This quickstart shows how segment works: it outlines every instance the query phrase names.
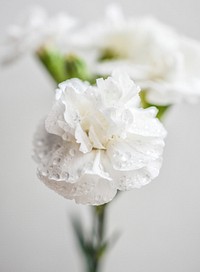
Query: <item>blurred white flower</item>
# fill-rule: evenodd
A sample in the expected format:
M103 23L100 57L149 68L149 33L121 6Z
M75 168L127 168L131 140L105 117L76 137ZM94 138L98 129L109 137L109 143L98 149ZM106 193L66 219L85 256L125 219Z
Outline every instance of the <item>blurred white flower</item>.
M70 31L72 30L76 23L75 19L67 15L68 14L61 13L51 17L48 16L45 10L40 7L35 8L31 9L29 13L25 17L19 25L13 25L8 28L7 35L4 42L1 46L1 56L2 62L6 63L12 61L16 58L23 54L27 53L27 51L35 52L40 49L47 46L62 46L63 40L65 36L69 35Z
M200 44L190 39L180 36L171 28L150 17L136 18L134 19L125 17L118 6L110 6L107 10L105 19L100 22L92 23L76 35L75 40L76 45L87 51L88 48L93 54L93 70L99 75L110 75L113 69L118 66L124 69L140 86L143 90L147 90L147 98L150 103L158 105L167 105L176 103L183 100L193 102L200 98ZM83 39L84 35L87 39Z
M115 71L112 76L105 80L101 78L97 80L97 86L90 86L87 82L83 82L78 79L72 79L61 83L56 91L56 100L52 109L45 122L37 131L34 141L35 158L39 165L38 169L39 177L47 186L66 198L73 199L78 203L98 205L111 201L117 192L117 190L127 190L140 187L147 184L158 175L161 165L164 143L164 139L166 132L159 120L155 118L157 111L153 107L145 110L139 107L140 99L138 94L140 90L129 77L119 71Z

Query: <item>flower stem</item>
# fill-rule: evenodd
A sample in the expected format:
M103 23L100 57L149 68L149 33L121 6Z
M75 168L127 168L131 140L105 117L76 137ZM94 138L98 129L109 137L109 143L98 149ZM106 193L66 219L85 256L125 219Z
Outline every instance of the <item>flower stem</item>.
M90 272L98 272L100 271L102 258L104 255L106 251L107 246L107 242L105 240L105 224L106 208L106 204L100 206L92 207L93 211L93 227L91 237L91 246L90 251L86 252L87 258L87 266L88 264L87 271Z
M105 218L105 214L106 204L103 205L99 206L96 206L95 209L95 214L97 221L97 232L99 243L101 243L101 242L104 237Z

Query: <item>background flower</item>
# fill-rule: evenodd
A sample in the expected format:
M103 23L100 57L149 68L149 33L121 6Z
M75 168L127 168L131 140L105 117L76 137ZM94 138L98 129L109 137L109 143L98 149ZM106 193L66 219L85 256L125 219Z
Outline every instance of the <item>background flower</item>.
M69 34L75 25L76 24L76 20L70 16L64 13L60 13L52 17L48 16L46 12L42 7L36 7L31 9L29 13L23 18L21 24L17 25L12 25L8 30L6 38L4 42L1 47L1 51L2 59L4 63L12 61L16 58L23 54L27 53L27 51L34 52L38 51L46 47L58 47L62 48L63 40L66 41L65 36L68 36L68 43L69 45Z
M39 128L38 132L35 139L35 149L36 159L39 164L38 170L40 179L49 187L68 199L75 199L78 203L98 205L108 202L114 197L118 190L128 190L134 188L138 188L148 183L158 175L161 164L161 159L164 143L163 139L166 134L165 130L159 120L155 118L157 112L155 108L146 109L146 110L139 108L139 89L127 75L116 71L113 75L105 80L101 79L97 79L97 86L93 87L77 79L71 79L60 84L56 92L56 100L52 109L45 122L46 130Z
M200 60L200 44L197 42L179 35L171 28L163 24L152 17L148 17L134 18L125 16L118 6L110 6L106 11L106 17L99 22L93 22L80 32L75 39L75 44L80 46L85 51L89 50L93 52L93 58L91 64L96 73L103 76L111 74L112 70L118 66L124 69L141 87L147 94L146 98L149 103L157 105L170 105L184 100L188 102L193 102L199 100L200 94L200 76L199 72ZM84 35L88 39L83 39Z

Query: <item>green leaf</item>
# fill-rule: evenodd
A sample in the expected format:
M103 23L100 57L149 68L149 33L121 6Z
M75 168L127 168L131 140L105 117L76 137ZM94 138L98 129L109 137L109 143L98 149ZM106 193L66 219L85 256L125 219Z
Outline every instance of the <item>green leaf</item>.
M75 236L81 248L85 253L86 250L86 245L85 241L84 234L80 219L78 217L72 216L71 215L71 220L72 228L75 234Z

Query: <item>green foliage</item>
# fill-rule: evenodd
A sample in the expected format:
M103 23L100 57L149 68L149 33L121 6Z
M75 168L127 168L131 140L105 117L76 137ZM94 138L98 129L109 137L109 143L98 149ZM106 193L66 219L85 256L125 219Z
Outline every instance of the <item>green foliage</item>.
M118 54L111 49L104 49L102 52L102 53L98 59L100 61L112 60L117 59L119 58Z
M40 49L37 53L37 55L39 59L44 66L52 77L56 83L59 83L65 80L66 80L66 73L65 66L65 62L62 55L57 51L53 49L48 48L48 51L45 47L44 49Z
M80 58L75 55L71 54L65 57L65 65L66 75L68 79L76 77L77 78L82 79L80 80L85 80L90 81L90 76L85 62Z
M112 246L116 241L119 235L114 235L108 240L105 239L105 220L106 212L108 204L98 206L92 206L92 217L93 221L92 224L92 228L88 233L83 229L83 225L81 221L78 217L73 216L71 219L73 230L79 246L85 258L87 272L99 272L101 267L100 265L103 258L108 250L108 248Z
M53 79L57 84L71 78L78 78L82 80L86 80L90 82L94 80L93 79L92 77L89 73L86 63L80 58L75 55L71 54L66 56L61 54L60 52L53 48L43 48L39 50L38 50L36 55L49 73Z
M142 90L140 93L141 103L142 108L156 107L158 110L157 116L156 117L160 120L162 120L163 117L166 112L170 107L172 105L168 105L164 106L152 104L147 102L146 95L146 91Z

